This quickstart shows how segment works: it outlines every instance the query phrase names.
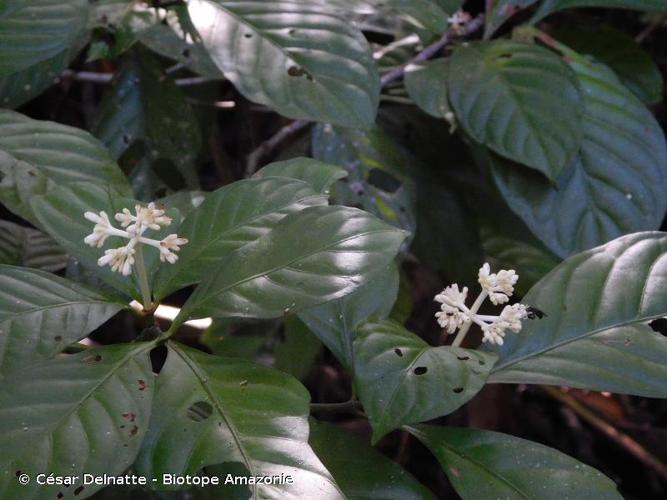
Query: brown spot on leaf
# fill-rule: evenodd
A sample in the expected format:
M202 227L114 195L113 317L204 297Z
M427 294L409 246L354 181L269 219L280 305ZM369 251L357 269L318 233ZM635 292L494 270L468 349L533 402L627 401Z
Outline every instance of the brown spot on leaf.
M122 416L125 419L131 422L134 422L136 418L136 414L134 413L123 413Z
M84 357L81 361L85 364L89 364L90 365L100 363L102 360L102 356L98 354Z
M403 356L403 352L399 348L395 348L394 351L397 356L401 357Z
M422 375L426 373L427 373L428 370L427 367L420 366L422 367L416 367L413 371L414 374L417 375Z
M139 428L137 427L139 426L133 425L129 432L129 436L132 437L136 436L138 432Z
M78 496L78 495L82 493L84 489L84 486L79 486L78 488L74 490L74 495Z
M138 382L140 392L141 391L145 390L147 386L146 382L143 380L139 379Z

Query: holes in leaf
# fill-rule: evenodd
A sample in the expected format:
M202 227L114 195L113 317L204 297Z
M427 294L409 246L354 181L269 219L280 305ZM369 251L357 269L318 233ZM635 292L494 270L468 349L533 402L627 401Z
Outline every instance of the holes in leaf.
M127 412L129 413L124 413L123 412L122 417L130 422L134 422L136 418L136 414L135 413L131 413Z
M312 75L307 71L303 68L296 66L290 66L287 71L287 75L294 77L299 77L304 76L310 81L314 80L313 79Z
M508 53L503 53L496 56L497 61L498 60L507 60L512 58L512 54Z
M186 48L182 50L182 54L185 58L189 58L191 54L189 49L187 48Z
M659 318L649 323L649 326L656 332L662 335L667 337L667 319L663 318Z
M249 39L253 37L252 33L245 33L244 36L245 38Z
M59 492L56 497L56 498L60 499L64 498L64 494L61 492Z
M402 349L396 348L395 347L394 351L397 356L402 357L403 355L402 351L400 350Z
M199 401L194 403L188 408L187 413L188 418L196 422L200 422L210 417L213 411L212 405L205 401Z
M22 473L22 471L21 470L17 470L15 473L16 477L19 477Z
M102 360L102 356L98 354L84 357L82 360L83 363L86 364L90 365L100 363Z
M470 359L470 357L468 356L457 356L457 359L461 361L466 361Z
M63 339L64 338L60 335L56 335L54 338L54 341L57 342L61 342Z
M139 390L142 391L146 389L147 385L145 381L140 379L136 382L138 382Z
M85 488L83 487L85 486L80 486L74 490L74 495L77 496L81 494Z
M419 366L421 367L416 367L413 371L414 374L417 375L422 375L427 373L428 369L427 367Z
M457 388L452 388L453 392L458 394L464 391L464 388L462 387L455 387Z
M486 364L485 361L480 359L481 360L478 360L479 365L483 366L484 365Z
M129 432L129 436L132 437L136 436L138 432L139 428L137 425L133 425Z

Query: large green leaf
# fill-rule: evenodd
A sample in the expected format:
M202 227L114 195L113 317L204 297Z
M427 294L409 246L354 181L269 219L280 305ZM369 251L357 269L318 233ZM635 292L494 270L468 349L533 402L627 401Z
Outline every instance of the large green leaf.
M31 228L18 225L8 221L0 220L0 264L15 265L40 269L53 272L63 269L67 264L67 256L62 249L56 242L40 231Z
M556 31L556 39L582 54L588 54L611 68L616 74L624 85L645 103L652 103L659 102L662 98L663 80L660 70L649 54L640 47L630 35L606 26L598 26L594 25L585 27L567 27ZM664 8L667 9L667 1Z
M46 193L55 185L64 185L83 181L106 186L126 194L129 190L129 186L124 176L105 148L89 134L82 130L52 122L34 120L12 111L0 110L0 201L13 211L32 222L36 221L28 202L36 195Z
M550 14L564 9L582 7L594 7L617 8L630 9L646 11L664 11L667 6L664 0L543 0L542 4L534 16L531 21L536 22Z
M322 349L322 343L315 337L304 323L296 316L292 315L287 318L284 323L284 330L280 343L276 345L273 354L273 367L279 370L289 374L302 381L306 379L312 370L316 360ZM246 341L246 338L242 338L241 341Z
M123 305L111 302L95 292L69 281L46 272L13 266L0 265L0 376L54 355L62 351L64 347L84 337L123 308Z
M372 499L393 500L429 500L434 498L433 494L413 478L411 474L363 441L340 428L334 425L316 421L311 419L309 442L318 456L334 477L340 488L349 500L368 500Z
M253 176L257 178L275 176L292 178L304 181L310 185L313 190L319 193L328 194L331 187L335 182L347 176L347 172L340 167L322 162L311 158L294 158L289 160L276 162L270 164L264 167Z
M153 375L148 354L150 344L125 344L88 349L81 353L56 358L13 373L4 379L0 389L0 447L5 451L0 457L0 497L26 500L50 498L86 498L102 487L95 485L80 487L84 473L99 476L105 473L112 476L122 474L134 461L147 428L150 415L153 391ZM57 476L79 476L78 483L68 488L62 485L40 486L35 479L40 472ZM21 485L16 478L23 473L32 478L28 485Z
M233 253L199 286L181 311L180 319L197 316L259 317L264 318L279 317L289 312L297 312L305 308L339 298L359 288L393 260L406 233L385 224L370 214L353 208L322 206L307 208L286 217L273 227L271 231Z
M375 317L384 318L388 316L397 297L399 281L399 273L396 265L392 263L388 268L380 271L379 275L354 292L343 297L300 312L299 316L313 333L323 342L349 371L354 371L354 357L353 342L357 327L371 316Z
M355 362L355 383L359 396L373 428L373 443L377 441L387 433L403 425L421 422L451 413L471 399L483 386L496 358L495 354L449 346L433 347L395 322L390 321L366 322L358 331L354 342Z
M0 33L2 33L2 43L0 47L0 76L7 76L52 58L69 49L86 26L89 9L88 1L83 0L6 0L0 6Z
M505 344L497 350L499 358L491 378L495 382L514 382L552 384L656 397L667 397L667 339L647 326L650 321L667 315L667 297L665 293L667 270L667 234L649 231L622 237L605 245L576 255L566 260L535 285L522 301L542 310L549 316L525 323L522 332L507 338Z
M499 433L472 429L422 425L408 429L435 455L456 491L464 499L494 500L500 498L512 500L536 499L545 500L560 500L565 496L573 498L593 498L597 500L621 500L622 496L617 492L615 483L598 471L556 450L530 441Z
M439 118L444 118L451 110L448 99L447 85L449 64L447 59L440 59L411 65L406 68L404 79L406 88L409 95L422 110L434 117Z
M93 132L111 151L117 159L138 140L154 172L165 181L169 172L160 172L159 162L170 162L172 165L163 165L163 169L171 166L178 181L177 185L185 184L191 188L198 186L196 159L201 143L201 135L197 119L183 92L174 81L164 74L157 60L145 51L136 51L137 58L127 60L102 104L98 119Z
M606 66L579 58L571 61L584 91L584 139L580 153L571 166L561 174L554 185L518 166L506 163L498 159L492 161L494 178L501 192L513 211L519 215L530 229L548 248L561 257L604 243L624 233L659 228L667 206L667 149L663 132L653 116L639 100L619 82L617 78Z
M187 216L179 229L179 235L188 239L190 243L181 249L178 266L171 266L163 268L156 278L155 293L158 298L185 286L198 282L207 277L229 258L231 253L251 243L272 230L281 219L290 214L296 213L307 207L327 204L327 197L316 192L305 182L294 179L274 177L237 181L209 194L204 202Z
M268 476L284 474L292 477L293 484L251 485L252 498L328 498L335 499L343 497L329 474L308 444L309 393L296 379L275 370L232 358L215 357L177 344L170 344L168 357L157 381L156 405L169 411L154 412L146 438L136 465L139 473L148 477L159 477L167 473L180 475L195 474L204 466L230 462L241 463L247 470L247 476Z
M580 148L582 137L582 101L575 73L557 55L539 46L511 41L501 41L473 43L458 48L451 57L448 82L450 102L463 129L476 140L503 156L536 169L552 180L569 165Z
M398 14L420 30L425 30L431 35L439 35L446 31L448 27L447 19L451 16L461 7L463 0L365 0L365 2L376 7L380 12L384 12L386 16L395 16ZM350 3L360 3L351 1Z
M374 121L379 99L380 82L368 45L360 32L324 2L286 0L267 2L255 0L235 1L192 0L188 5L190 16L212 58L224 73L249 100L270 106L287 117L330 122L353 127L370 127Z

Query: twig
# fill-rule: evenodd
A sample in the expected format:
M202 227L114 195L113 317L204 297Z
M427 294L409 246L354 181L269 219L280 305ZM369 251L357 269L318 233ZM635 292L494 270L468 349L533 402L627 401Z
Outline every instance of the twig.
M439 41L427 47L413 58L385 74L381 79L381 87L384 88L403 76L407 67L411 64L428 60L456 38L462 38L470 35L479 29L483 25L484 17L481 13L465 25L462 29L457 32L450 30L445 33ZM311 122L304 120L297 120L282 128L273 136L260 144L248 157L246 172L246 178L252 175L265 157L269 156L283 141L298 133L309 126Z
M359 401L353 400L348 401L339 403L314 403L310 405L311 411L320 411L336 413L340 413L355 412L361 409L361 405Z
M383 88L387 86L402 77L406 69L409 65L428 60L442 50L446 46L454 40L458 38L467 37L479 29L483 24L484 20L484 16L480 14L465 25L460 31L448 30L438 41L427 47L414 57L407 62L397 67L384 75L381 79L381 84Z
M635 43L639 44L643 43L652 33L664 25L667 21L667 12L666 12L652 23L635 37Z
M622 447L640 461L654 469L663 479L667 480L667 465L654 455L647 450L639 443L629 436L616 428L587 408L571 396L554 387L543 386L542 388L545 392L565 405L575 413L575 414Z
M101 84L110 84L115 76L111 73L100 73L85 71L80 71L66 70L61 73L60 77L66 79L75 79L73 80ZM191 86L210 82L213 81L205 77L190 77L173 80L179 86Z

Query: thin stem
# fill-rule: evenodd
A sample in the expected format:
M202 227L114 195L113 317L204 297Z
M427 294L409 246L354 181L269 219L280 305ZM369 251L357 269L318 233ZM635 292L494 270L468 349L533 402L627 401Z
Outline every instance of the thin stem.
M151 292L144 261L142 246L137 244L135 252L135 268L142 296L143 308L145 312L151 312L154 308Z
M457 347L461 345L465 338L472 324L472 321L467 321L460 329L452 344L453 347ZM477 312L488 295L486 291L482 290L470 309L471 316L477 313Z
M629 436L616 428L587 408L571 396L554 387L542 386L543 390L552 397L556 399L573 411L579 417L614 441L639 460L654 469L663 479L667 479L667 465L647 450L639 443Z
M338 413L353 412L357 410L361 409L361 405L359 401L353 400L349 400L349 401L337 403L314 403L310 405L311 411L318 411Z

